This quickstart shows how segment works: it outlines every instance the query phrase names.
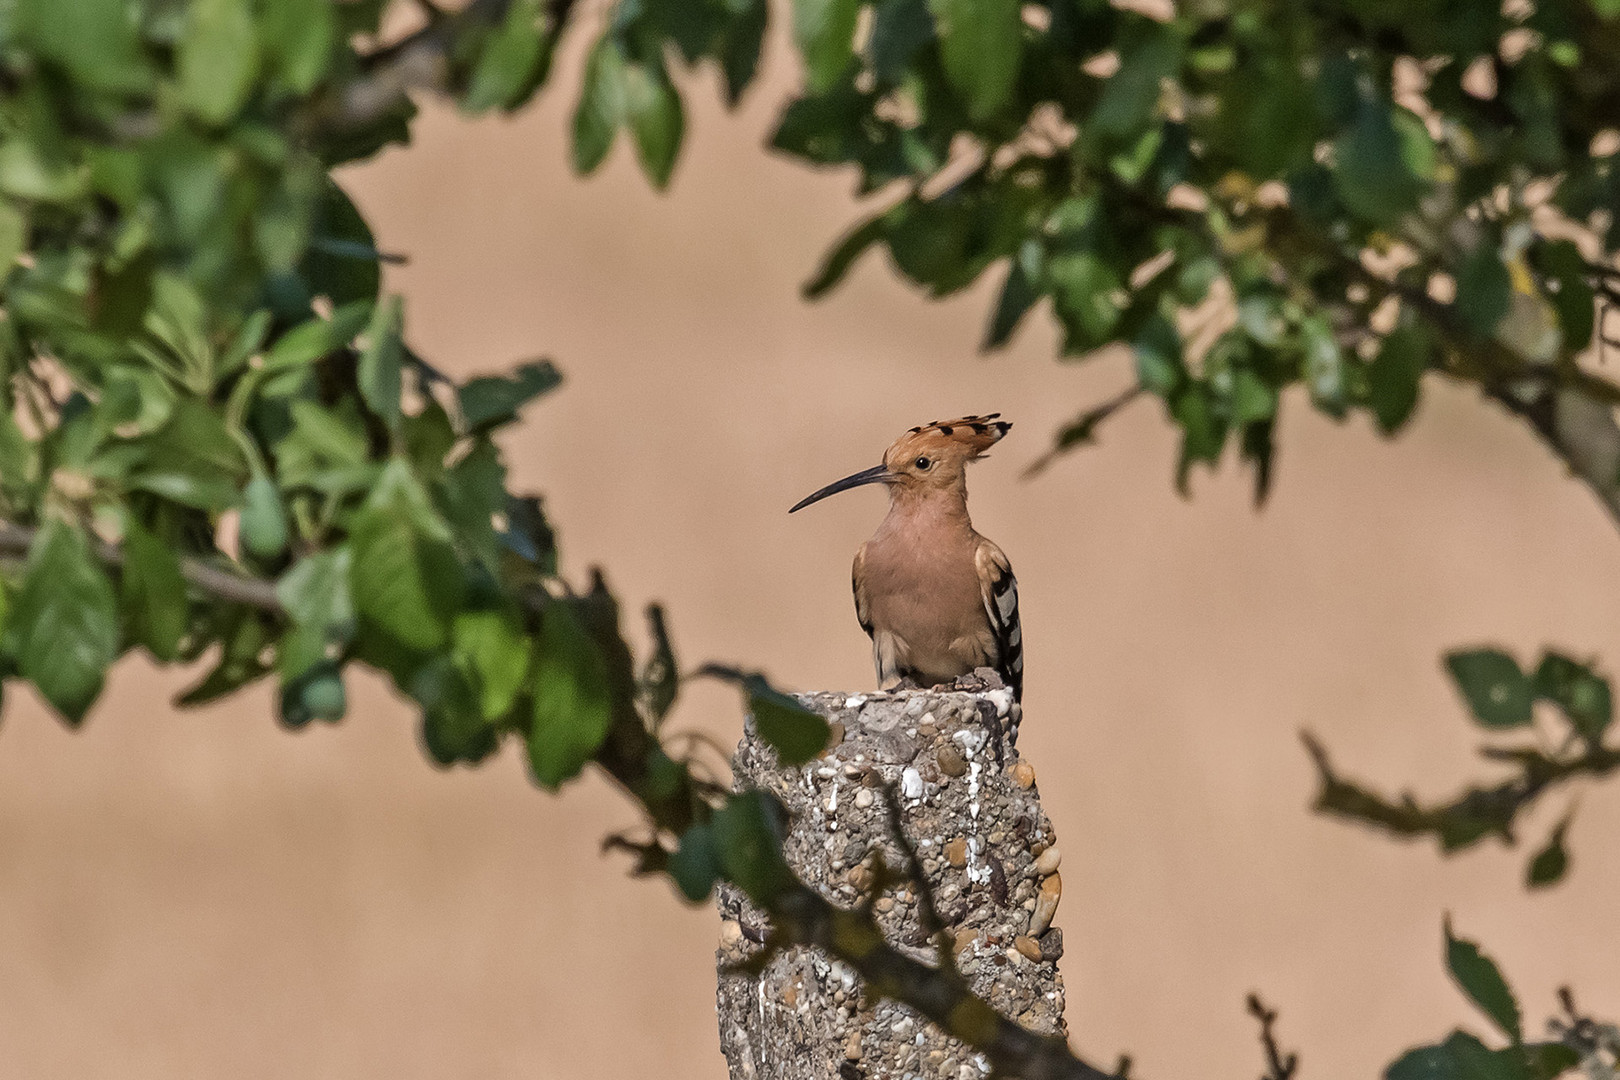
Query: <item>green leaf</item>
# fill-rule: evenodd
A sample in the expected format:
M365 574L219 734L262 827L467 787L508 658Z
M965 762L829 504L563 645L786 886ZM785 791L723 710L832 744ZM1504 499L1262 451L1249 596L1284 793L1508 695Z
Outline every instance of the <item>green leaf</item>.
M1325 316L1313 315L1302 321L1300 328L1304 354L1302 360L1302 375L1314 404L1321 410L1336 418L1343 416L1346 405L1347 390L1344 357Z
M265 50L283 82L295 93L306 94L318 84L328 70L337 38L336 20L330 0L270 0L265 4L261 20L261 35Z
M352 632L355 616L354 603L350 588L352 553L348 546L342 545L301 558L279 578L275 587L278 600L296 624L319 631L326 638L345 641Z
M1258 374L1247 368L1242 368L1234 373L1229 402L1233 424L1240 426L1271 419L1275 415L1278 404L1277 391L1266 383Z
M626 67L624 82L626 114L643 170L654 187L661 190L667 187L683 137L684 115L680 97L671 84L661 59L653 64L637 63Z
M1359 104L1353 126L1336 142L1333 180L1340 197L1352 212L1375 223L1388 224L1415 207L1423 189L1423 183L1412 171L1402 131L1397 129L1392 113L1394 107L1384 102L1368 99Z
M617 40L609 33L600 38L592 50L587 61L581 96L574 115L572 153L574 170L582 175L592 173L606 157L618 129L627 119L625 59Z
M20 138L9 138L0 143L0 193L32 202L69 203L81 198L89 191L88 170L68 161L46 155L35 145Z
M316 202L311 223L311 238L298 272L313 296L327 296L340 309L356 302L375 303L380 289L380 262L373 235L356 207L339 186L328 177ZM330 10L329 0L316 0L324 10Z
M1390 436L1398 431L1409 419L1417 403L1422 375L1428 365L1433 343L1424 324L1410 322L1393 330L1384 340L1378 354L1368 366L1366 373L1368 396L1371 408L1383 433Z
M826 257L816 275L803 289L804 297L812 300L821 298L842 280L854 262L868 249L883 238L887 229L887 216L881 214L868 220L847 234Z
M432 759L443 767L459 762L478 763L499 746L500 734L481 715L476 691L462 671L444 657L438 657L420 669L411 681L410 692L423 707L423 741Z
M1149 317L1132 344L1138 381L1143 388L1168 399L1179 387L1187 376L1182 357L1182 344L1179 332L1174 324L1162 314L1156 313Z
M874 75L883 82L893 84L900 83L918 51L935 38L934 20L925 0L881 0L875 6L871 34L866 47L868 59Z
M745 684L749 697L748 706L758 735L776 750L780 762L784 765L797 765L813 759L826 749L831 732L824 718L799 704L795 699L772 688L761 676L748 677Z
M946 76L964 100L973 119L982 120L995 114L1007 103L1018 76L1021 59L1023 27L1019 0L929 0L928 6L936 25Z
M794 879L782 856L783 814L781 806L769 795L756 789L733 794L710 822L723 874L757 904L769 908L780 893L793 885Z
M1040 293L1031 282L1021 263L1015 259L1011 263L986 332L981 348L987 351L1002 347L1009 341L1024 316L1040 297Z
M484 45L461 102L463 109L474 113L497 107L509 109L521 104L535 84L535 77L544 59L547 31L542 23L539 0L517 0L508 7L505 19Z
M1480 725L1492 729L1520 727L1531 723L1534 690L1530 679L1526 677L1512 657L1497 649L1453 651L1445 656L1445 664Z
M492 722L505 717L512 709L529 673L531 645L522 625L510 612L482 610L465 612L455 618L452 631L454 657L463 668L476 676L477 704L484 720Z
M350 583L356 607L363 619L377 626L401 645L424 653L442 648L449 639L450 620L459 607L464 586L463 571L448 538L448 530L434 518L425 495L408 475L401 484L396 462L388 466L400 487L389 491L386 478L350 526L352 557Z
M1386 1080L1535 1080L1522 1047L1512 1047L1497 1051L1488 1050L1474 1035L1455 1030L1441 1045L1418 1048L1409 1052L1391 1066L1385 1073Z
M675 703L680 689L680 669L674 653L662 607L656 603L649 605L647 612L652 650L638 678L638 691L650 717L654 730L661 723Z
M176 704L182 707L199 706L218 699L261 677L270 670L262 657L271 640L259 613L245 609L237 609L224 616L230 621L220 635L222 650L220 660L204 679L178 697Z
M72 724L77 725L101 691L105 673L118 654L120 638L117 605L111 581L91 553L87 539L79 529L54 520L44 526L31 545L21 587L8 617L7 636L20 673L36 685L44 697Z
M549 360L522 364L511 378L489 376L472 379L461 387L459 395L463 417L468 429L474 431L487 430L512 422L525 404L559 386L563 377Z
M255 473L244 489L240 524L241 536L244 548L255 557L266 560L274 559L286 549L289 536L288 525L280 493L273 481L262 473Z
M181 102L199 118L220 126L233 118L245 102L258 70L258 53L255 27L248 0L191 0L185 33L179 43L177 61Z
M1572 813L1565 815L1553 829L1543 847L1533 857L1527 868L1526 884L1528 888L1541 888L1550 886L1561 881L1567 872L1569 857L1565 844L1565 838L1572 819Z
M534 710L528 745L532 775L540 785L552 791L576 775L598 750L611 724L609 680L605 659L572 613L562 602L553 602L543 611L531 686Z
M74 0L68 4L58 0L17 0L14 17L17 37L44 58L66 68L79 83L92 90L127 94L145 91L153 82L153 72L141 49L131 5L122 0Z
M1172 29L1155 26L1143 39L1124 52L1118 70L1107 79L1090 117L1090 127L1102 134L1115 137L1138 135L1141 127L1153 113L1160 99L1163 80L1173 75L1179 67L1183 48L1181 39Z
M820 93L834 85L850 67L853 56L853 39L861 0L799 0L793 6L795 40L804 59L807 86L811 93Z
M1522 1042L1521 1018L1518 1003L1494 962L1483 954L1474 942L1454 937L1448 919L1444 926L1447 966L1452 976L1464 992L1515 1044Z
M263 372L270 373L292 369L311 363L347 345L368 322L372 312L372 304L353 301L334 310L331 320L314 317L296 326L281 336L266 354Z
M391 429L398 426L401 416L401 381L404 347L401 337L403 321L402 299L396 294L377 305L366 331L367 343L359 358L357 376L360 391L369 408Z
M681 837L676 851L670 858L668 871L682 895L693 903L703 902L708 897L723 872L717 840L710 822L690 827Z
M187 629L190 613L187 589L178 558L173 549L137 522L131 521L123 543L124 560L120 580L123 607L130 640L144 645L157 660L170 662L176 659L180 643Z
M1533 678L1534 690L1538 696L1555 704L1569 720L1572 726L1589 745L1597 746L1612 720L1613 710L1610 684L1589 666L1550 649L1545 654Z
M1488 337L1509 310L1512 296L1511 278L1494 245L1482 242L1467 258L1457 272L1455 308L1458 317L1469 331L1480 337Z
M7 201L0 200L0 282L15 264L18 257L26 249L28 241L28 220L22 211Z

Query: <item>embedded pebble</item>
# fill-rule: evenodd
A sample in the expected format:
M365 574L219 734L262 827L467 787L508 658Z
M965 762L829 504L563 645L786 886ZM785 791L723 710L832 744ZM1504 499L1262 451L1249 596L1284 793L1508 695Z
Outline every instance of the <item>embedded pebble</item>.
M967 762L960 751L953 743L945 743L938 748L936 759L940 772L947 776L954 777L962 776L967 770Z
M846 725L841 721L834 721L829 726L829 736L827 746L828 751L842 744L846 734Z
M1048 930L1039 940L1042 959L1050 962L1054 962L1061 958L1064 952L1062 931L1056 928Z
M1031 937L1038 937L1046 932L1050 927L1059 903L1062 889L1061 874L1054 873L1043 880L1036 898L1028 932Z
M845 708L852 709L858 709L866 703L867 699L864 695L855 695L847 698L844 703Z
M1035 782L1035 769L1026 762L1021 761L1013 766L1012 775L1015 782L1019 787L1027 790L1033 787Z
M923 781L917 769L912 767L908 767L903 770L901 781L901 792L904 797L910 799L919 799L923 796L924 790Z
M855 806L859 809L866 809L872 806L874 797L870 789L864 787L856 792L853 800Z
M1061 863L1061 851L1055 846L1049 846L1037 856L1033 866L1036 873L1043 876L1052 874L1057 871Z
M893 910L895 905L895 900L891 897L881 897L874 904L874 910L880 913L887 913Z
M731 919L721 921L720 938L722 948L729 952L737 951L744 939L743 931L739 921Z
M851 1029L844 1048L844 1055L847 1060L854 1061L860 1060L862 1056L862 1045L861 1030L858 1026Z
M966 865L967 857L967 843L965 838L957 837L946 844L944 849L947 862L953 867L960 869Z
M1014 942L1014 946L1018 952L1031 961L1039 962L1044 959L1041 944L1034 938L1027 935L1019 935Z

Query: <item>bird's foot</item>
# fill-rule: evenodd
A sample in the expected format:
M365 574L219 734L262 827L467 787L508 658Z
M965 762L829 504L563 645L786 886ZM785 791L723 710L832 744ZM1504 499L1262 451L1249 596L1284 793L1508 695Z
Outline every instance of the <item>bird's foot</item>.
M1005 689L1006 685L999 672L990 667L980 666L969 673L958 677L951 685L954 690L973 693L980 693L991 690Z

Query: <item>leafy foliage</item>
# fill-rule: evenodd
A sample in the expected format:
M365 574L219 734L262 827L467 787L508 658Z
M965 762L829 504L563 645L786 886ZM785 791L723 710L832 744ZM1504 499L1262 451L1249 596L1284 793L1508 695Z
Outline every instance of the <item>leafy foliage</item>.
M1493 648L1453 652L1445 662L1480 726L1489 731L1524 729L1533 722L1532 706L1538 701L1552 706L1561 735L1553 749L1541 741L1490 744L1480 750L1483 758L1512 765L1516 774L1491 787L1475 787L1449 802L1425 807L1408 793L1392 801L1340 776L1332 766L1324 748L1308 734L1305 741L1316 763L1320 784L1316 809L1406 837L1433 835L1447 854L1464 849L1493 834L1511 845L1516 839L1513 829L1517 817L1554 787L1581 777L1604 777L1620 768L1620 750L1605 744L1602 738L1610 722L1610 683L1592 667L1555 650L1546 651L1533 676L1526 674L1509 654ZM1538 888L1561 880L1569 861L1563 845L1573 810L1560 821L1527 869L1527 881Z
M645 812L650 839L618 842L696 902L727 879L772 913L785 940L822 945L862 972L911 963L912 1004L978 1006L908 958L839 944L882 940L872 925L827 937L842 913L795 881L782 860L780 808L760 794L723 791L660 741L682 682L661 611L640 672L601 575L579 593L557 575L556 538L539 498L509 491L496 435L561 380L545 360L457 384L411 350L403 302L382 292L384 254L332 170L409 139L414 89L442 93L469 114L521 108L545 85L573 0L471 0L458 10L382 0L14 0L0 8L0 680L28 679L70 724L85 718L118 656L138 646L161 662L214 661L177 704L198 705L274 677L283 724L341 719L350 664L382 670L418 710L425 750L436 764L479 763L509 739L522 742L537 784L556 789L594 762ZM1136 385L1065 426L1053 453L1089 442L1105 418L1142 396L1157 397L1180 438L1177 485L1236 446L1267 494L1282 402L1301 397L1336 420L1363 411L1388 435L1410 422L1428 372L1470 383L1534 428L1620 518L1620 480L1580 440L1611 429L1620 389L1579 361L1602 327L1596 303L1620 300L1620 190L1610 129L1620 101L1620 3L1394 5L1354 0L1313 8L1251 0L1191 3L1159 16L1097 0L794 0L791 22L807 81L774 130L773 148L813 165L847 168L885 203L835 246L805 291L823 296L872 248L933 297L1000 275L984 346L998 349L1044 301L1073 357L1119 343L1134 354ZM1316 743L1321 809L1459 850L1491 834L1511 842L1517 813L1558 782L1613 772L1611 687L1593 666L1550 651L1532 672L1498 650L1469 650L1446 660L1476 722L1501 738L1534 726L1537 702L1555 709L1560 745L1488 745L1515 776L1434 807L1386 800L1336 776ZM653 186L672 183L687 125L676 69L712 64L733 106L755 78L769 13L767 0L622 0L591 46L573 119L573 165L596 170L623 131ZM1390 1077L1550 1078L1574 1063L1567 1045L1523 1044L1517 1007L1493 963L1448 931L1448 961L1458 982L1513 1041L1499 1051L1462 1032L1395 1062ZM742 688L756 728L786 762L810 761L827 746L828 726L751 672L709 668ZM1565 873L1567 814L1527 870L1537 887ZM1066 1075L1101 1075L1069 1056Z

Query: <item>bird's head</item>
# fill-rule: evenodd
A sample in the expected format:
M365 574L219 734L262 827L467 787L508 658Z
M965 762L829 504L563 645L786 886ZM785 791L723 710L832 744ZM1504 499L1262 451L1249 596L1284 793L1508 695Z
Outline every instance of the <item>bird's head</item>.
M837 481L811 494L790 509L791 513L833 494L867 484L883 483L892 489L922 496L931 491L948 491L962 489L965 464L980 457L1009 431L1013 424L998 419L999 412L986 415L934 422L911 429L894 442L885 453L882 464Z

